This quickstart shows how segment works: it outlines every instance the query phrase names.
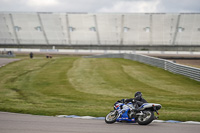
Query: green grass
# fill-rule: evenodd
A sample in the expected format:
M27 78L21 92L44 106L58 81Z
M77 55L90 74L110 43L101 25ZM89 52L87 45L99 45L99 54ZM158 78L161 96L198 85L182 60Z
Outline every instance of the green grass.
M42 115L57 115L61 114L72 115L72 114L76 115L105 116L109 111L113 109L113 104L119 99L133 97L135 91L141 91L145 99L149 102L153 102L162 104L162 108L160 111L160 119L166 120L170 119L183 121L190 120L200 121L200 82L195 81L180 75L173 74L158 68L132 61L123 59L101 59L74 57L56 56L52 59L45 59L43 55L36 55L34 59L25 58L21 55L22 60L11 63L8 65L0 68L0 110L4 111L26 113Z

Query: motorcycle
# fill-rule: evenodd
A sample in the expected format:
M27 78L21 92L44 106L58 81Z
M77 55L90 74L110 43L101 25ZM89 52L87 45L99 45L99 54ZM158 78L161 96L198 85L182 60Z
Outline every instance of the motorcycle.
M154 119L158 119L158 117L154 115L154 113L155 111L157 115L159 115L158 110L161 109L162 106L160 104L152 103L144 103L136 110L134 109L138 106L137 101L135 103L129 102L130 103L125 103L121 101L117 101L114 105L114 110L112 111L105 117L105 121L107 124L111 124L117 122L122 122L137 123L140 125L147 125L151 123Z

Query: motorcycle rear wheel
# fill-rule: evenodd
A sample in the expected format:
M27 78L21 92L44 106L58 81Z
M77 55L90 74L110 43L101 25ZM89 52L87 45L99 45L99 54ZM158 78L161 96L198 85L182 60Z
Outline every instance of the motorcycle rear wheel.
M143 113L146 115L143 115L139 116L137 121L139 125L147 125L151 123L154 119L154 115L153 111L148 110Z
M107 124L111 124L115 122L116 122L116 120L118 116L118 112L115 110L113 111L112 111L105 117L105 121Z

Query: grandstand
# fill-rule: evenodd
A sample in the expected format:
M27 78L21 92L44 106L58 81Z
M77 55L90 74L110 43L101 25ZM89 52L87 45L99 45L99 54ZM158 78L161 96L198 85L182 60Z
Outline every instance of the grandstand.
M200 51L200 13L57 13L47 12L27 13L5 12L0 12L0 47L32 48L68 48L91 49L119 49L128 50L132 49L165 50L179 50Z

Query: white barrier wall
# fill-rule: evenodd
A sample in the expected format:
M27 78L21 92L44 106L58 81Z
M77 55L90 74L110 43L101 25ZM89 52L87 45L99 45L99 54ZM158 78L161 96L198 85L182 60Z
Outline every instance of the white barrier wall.
M135 54L126 54L120 53L122 54L108 54L100 55L88 56L85 58L121 58L128 59L140 62L154 66L161 68L176 74L180 74L188 77L197 81L200 81L200 68L197 68L184 65L177 64L171 61L157 58L143 55Z
M108 13L101 14L81 13L50 13L46 12L38 13L14 13L0 12L0 44L19 44L38 45L42 44L49 45L107 45L200 45L200 13L188 13L186 14L182 13L178 14L166 13Z

